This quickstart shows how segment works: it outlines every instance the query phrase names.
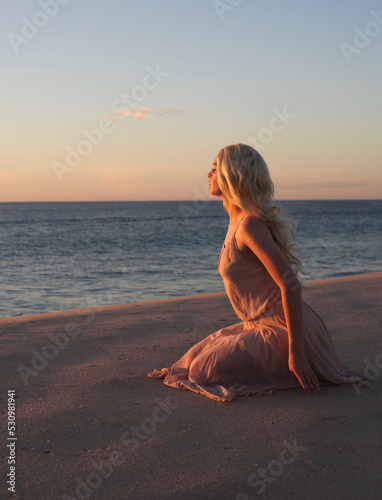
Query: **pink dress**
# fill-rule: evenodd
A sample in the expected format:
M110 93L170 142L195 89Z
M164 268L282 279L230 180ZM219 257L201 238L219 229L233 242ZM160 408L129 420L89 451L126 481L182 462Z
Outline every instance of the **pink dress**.
M164 378L164 384L179 389L187 389L206 396L217 401L230 401L237 396L256 395L269 395L278 390L302 386L288 368L288 335L280 290L262 263L254 255L250 258L241 253L237 246L235 235L241 221L236 228L229 227L219 260L218 269L223 279L227 294L235 311L242 322L224 328L212 334L192 347L183 357L170 368L156 369L147 375L152 378ZM321 382L330 382L336 384L350 383L359 381L363 378L350 368L343 367L336 353L327 329L321 319L307 304L303 301L303 324L305 353L316 375Z

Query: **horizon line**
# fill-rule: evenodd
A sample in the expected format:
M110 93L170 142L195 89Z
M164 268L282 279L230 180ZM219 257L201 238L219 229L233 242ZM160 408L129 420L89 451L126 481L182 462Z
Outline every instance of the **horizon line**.
M191 200L61 200L21 201L0 201L0 204L15 203L154 203L154 202L158 203L163 202L163 203L174 202L180 203L181 202L198 202L196 203L205 202L221 202L221 200L209 199L202 200L198 199L196 200L189 199ZM302 201L382 201L382 198L314 198L308 198L304 199L274 199L271 201L280 202L291 201L295 202Z

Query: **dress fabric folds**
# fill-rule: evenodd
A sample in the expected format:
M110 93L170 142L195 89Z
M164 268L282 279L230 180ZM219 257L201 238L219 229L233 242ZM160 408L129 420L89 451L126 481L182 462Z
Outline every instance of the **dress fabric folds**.
M278 390L301 387L297 379L288 369L288 335L280 290L260 260L253 256L249 257L243 254L237 247L235 235L242 219L236 227L229 226L226 238L219 258L218 269L223 279L227 294L236 313L242 321L233 325L220 329L195 345L178 361L170 368L155 369L147 375L152 378L164 378L164 384L179 389L187 389L221 402L230 401L237 396L256 395L269 395ZM363 377L350 368L343 366L336 353L330 336L322 320L310 306L303 301L303 329L305 353L320 383L330 382L336 384L359 382Z

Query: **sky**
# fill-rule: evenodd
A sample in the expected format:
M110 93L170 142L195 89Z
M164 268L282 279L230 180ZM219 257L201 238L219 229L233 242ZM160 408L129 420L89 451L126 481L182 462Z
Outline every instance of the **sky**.
M0 202L63 201L211 200L207 185L207 175L219 150L226 145L240 142L254 146L267 162L275 187L275 198L282 200L317 199L380 199L382 192L381 94L382 74L382 2L378 0L185 0L3 0L0 19L1 93Z

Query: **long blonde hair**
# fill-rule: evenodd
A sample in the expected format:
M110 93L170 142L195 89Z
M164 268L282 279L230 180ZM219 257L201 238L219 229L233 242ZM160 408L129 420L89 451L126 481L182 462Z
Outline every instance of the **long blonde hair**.
M249 214L254 215L268 226L271 232L273 239L295 273L307 274L302 270L300 258L303 254L294 242L294 235L295 229L292 222L289 218L280 215L281 208L273 202L274 188L267 165L262 156L253 148L244 144L229 145L220 150L217 157L217 177L220 190L229 201Z

